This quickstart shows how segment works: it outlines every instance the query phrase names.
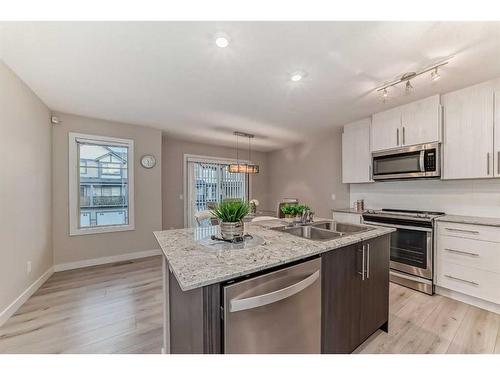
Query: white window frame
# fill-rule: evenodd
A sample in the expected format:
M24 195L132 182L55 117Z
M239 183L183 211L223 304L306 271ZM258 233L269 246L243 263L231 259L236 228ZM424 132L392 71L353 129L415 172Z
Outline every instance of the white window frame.
M68 161L69 173L69 235L71 236L126 231L135 230L134 199L134 141L130 139L125 139L103 136L69 132L69 157ZM127 168L128 178L128 224L124 225L114 225L97 227L79 228L79 176L80 166L78 154L77 139L84 139L96 144L100 143L105 145L128 146Z
M243 159L237 159L218 157L208 156L204 156L192 154L183 154L183 195L182 195L184 210L184 229L189 227L188 209L189 211L188 186L188 162L215 163L225 163L230 164L239 162L242 163L251 163L251 161ZM252 195L252 174L248 174L247 196L251 199Z

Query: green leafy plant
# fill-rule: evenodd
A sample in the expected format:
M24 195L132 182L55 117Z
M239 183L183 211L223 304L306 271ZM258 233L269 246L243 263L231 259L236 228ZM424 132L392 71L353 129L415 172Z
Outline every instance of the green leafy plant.
M286 215L294 215L296 205L285 204L287 205L283 205L281 208L282 213Z
M305 205L298 205L286 204L288 205L283 205L281 208L282 213L286 215L296 216L297 215L301 215L304 211L309 209L309 207Z
M245 202L241 200L226 200L222 202L214 209L211 212L214 216L223 222L238 222L242 220L249 213L250 209L249 205Z

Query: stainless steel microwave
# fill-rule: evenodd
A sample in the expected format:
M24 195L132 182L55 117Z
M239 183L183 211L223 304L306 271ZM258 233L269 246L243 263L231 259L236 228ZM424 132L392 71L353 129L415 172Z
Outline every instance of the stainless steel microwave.
M420 145L403 147L395 150L372 152L372 172L374 180L409 179L418 178L436 178L440 177L441 171L440 163L441 159L439 142Z

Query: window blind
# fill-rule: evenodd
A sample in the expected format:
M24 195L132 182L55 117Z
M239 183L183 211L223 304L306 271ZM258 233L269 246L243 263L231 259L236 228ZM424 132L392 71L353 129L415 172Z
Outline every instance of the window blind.
M188 223L191 227L199 225L193 217L198 212L211 209L214 205L219 203L226 199L247 199L247 175L242 173L230 173L228 170L229 162L225 161L195 160L187 160L187 167L188 177L187 181L188 187Z

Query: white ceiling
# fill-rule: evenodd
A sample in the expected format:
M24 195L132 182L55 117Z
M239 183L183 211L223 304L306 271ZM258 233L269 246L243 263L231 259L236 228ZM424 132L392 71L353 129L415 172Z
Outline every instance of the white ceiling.
M234 145L234 129L256 133L255 147L262 150L271 150L297 142L312 134L356 120L378 111L436 93L450 91L500 75L500 22L472 22L79 22L5 23L1 25L0 56L34 91L52 110L160 128L176 136L213 143ZM421 68L451 55L455 56L442 71L442 79L433 84L427 75L414 80L415 92L407 97L400 88L385 105L373 88L403 73ZM230 46L224 49L215 46L214 37L222 31L230 38ZM290 72L304 70L308 75L299 82L290 82Z

